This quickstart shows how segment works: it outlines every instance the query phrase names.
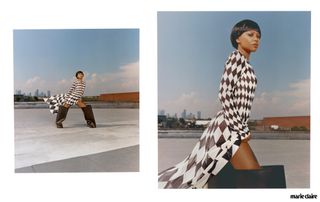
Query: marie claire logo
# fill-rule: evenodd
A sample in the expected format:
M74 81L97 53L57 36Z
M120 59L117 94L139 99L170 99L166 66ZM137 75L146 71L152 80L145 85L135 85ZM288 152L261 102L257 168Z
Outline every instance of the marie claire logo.
M312 194L314 193L308 194L303 194L299 193L301 194L292 194L290 195L290 199L317 199L317 194Z

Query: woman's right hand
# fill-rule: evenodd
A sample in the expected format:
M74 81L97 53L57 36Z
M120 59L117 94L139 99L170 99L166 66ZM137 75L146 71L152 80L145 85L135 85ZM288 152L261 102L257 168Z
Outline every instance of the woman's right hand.
M251 132L248 132L248 134L246 138L241 141L243 142L248 142L251 138Z

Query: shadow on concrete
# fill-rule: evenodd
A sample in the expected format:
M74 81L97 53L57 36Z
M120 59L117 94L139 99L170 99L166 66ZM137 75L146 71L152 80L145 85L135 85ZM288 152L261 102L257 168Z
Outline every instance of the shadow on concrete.
M40 164L30 166L21 168L15 169L15 173L45 173L68 172L139 172L139 145L133 146L100 153L84 156L67 159Z
M103 128L118 127L136 126L136 124L101 124L97 123L96 126L98 128ZM72 124L64 125L64 128L87 128L87 126L84 122L83 124Z

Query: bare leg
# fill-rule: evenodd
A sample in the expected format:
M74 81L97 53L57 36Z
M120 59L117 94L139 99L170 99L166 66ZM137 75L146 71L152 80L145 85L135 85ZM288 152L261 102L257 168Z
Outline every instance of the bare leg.
M80 100L77 102L77 106L81 108L87 107L86 106L86 104Z
M247 141L242 141L238 150L231 159L230 161L234 169L240 169L249 170L256 169L260 169L260 166L250 146Z

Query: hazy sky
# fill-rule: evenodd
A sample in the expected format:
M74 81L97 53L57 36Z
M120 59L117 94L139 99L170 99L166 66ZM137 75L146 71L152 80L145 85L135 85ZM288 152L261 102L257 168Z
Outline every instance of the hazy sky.
M310 16L310 12L158 12L158 74L159 110L163 110L171 115L177 113L179 117L184 108L195 115L197 111L201 111L203 118L214 116L221 107L218 97L218 89L225 62L229 54L234 50L230 42L230 31L237 22L244 19L252 19L258 23L262 32L261 44L256 53L252 53L250 60L258 79L258 84L252 109L251 118L258 119L268 116L283 116L310 115Z
M14 30L14 90L20 90L28 95L30 91L33 95L36 89L46 93L50 89L52 94L61 93L65 93L71 85L76 71L81 70L85 73L85 77L87 84L85 95L98 95L102 93L119 92L139 91L139 29L90 29L86 30L76 29L64 30Z

